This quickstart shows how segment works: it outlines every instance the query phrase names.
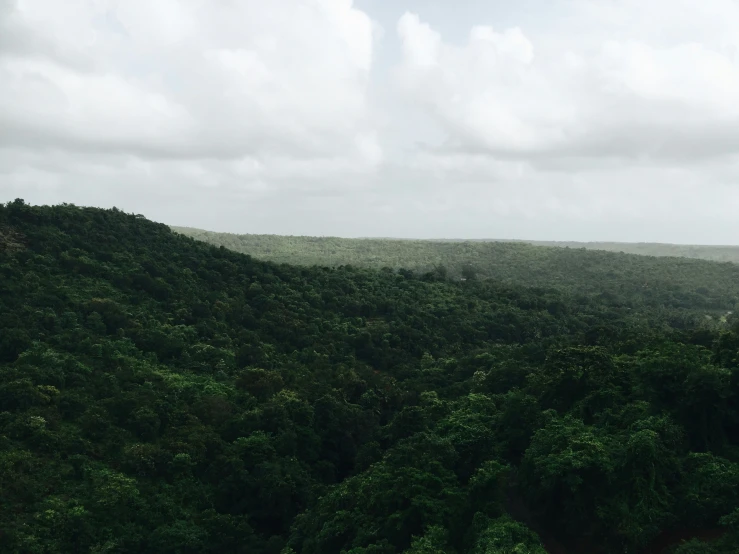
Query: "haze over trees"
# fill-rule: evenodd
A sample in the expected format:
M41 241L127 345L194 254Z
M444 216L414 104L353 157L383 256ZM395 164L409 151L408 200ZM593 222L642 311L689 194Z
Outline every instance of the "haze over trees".
M345 259L335 268L312 265L295 245L291 265L265 261L177 234L167 226L116 210L31 206L20 200L0 206L0 553L84 553L437 554L649 553L736 553L739 542L739 325L732 312L739 297L737 265L496 243L442 245L425 267L417 243L398 243L398 264L355 256L369 265L399 266L376 269ZM472 251L477 257L474 266L455 265Z
M376 265L382 263L396 264L402 261L401 255L412 255L411 263L417 264L424 256L429 260L436 260L450 256L451 251L458 257L477 257L498 253L495 248L501 244L528 244L538 246L577 249L597 250L646 256L691 258L723 262L739 263L739 246L667 244L663 243L593 242L527 240L463 239L431 239L423 240L388 238L370 238L350 239L346 238L222 233L187 227L172 226L175 231L218 246L223 245L239 252L258 255L263 259L309 264L320 263L340 264L355 259L364 265ZM453 248L448 245L464 243L465 248Z
M408 269L422 273L444 274L449 279L492 279L502 282L550 288L555 287L568 292L597 296L611 303L645 302L654 305L701 305L708 310L732 309L739 295L739 266L730 263L708 264L692 259L644 257L604 251L585 252L585 248L554 248L532 245L522 241L484 241L365 239L218 233L189 228L173 227L175 231L205 242L274 262L335 267L348 264L362 267ZM587 245L621 245L626 243L566 243ZM705 286L706 281L722 285L712 290ZM671 245L655 245L664 248L665 257ZM548 245L565 243L540 243Z

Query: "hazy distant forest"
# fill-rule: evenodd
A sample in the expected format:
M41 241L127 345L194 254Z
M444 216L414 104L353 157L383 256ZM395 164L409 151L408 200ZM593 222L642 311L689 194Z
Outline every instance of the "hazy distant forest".
M304 265L334 265L353 264L368 267L404 267L426 272L442 265L454 278L470 274L499 279L520 278L510 270L513 263L521 271L532 269L531 264L540 265L543 272L541 282L547 284L553 278L552 271L562 264L562 253L540 248L527 248L531 245L582 250L595 250L648 256L692 258L722 262L739 263L739 246L699 246L650 243L524 241L469 240L453 239L436 240L380 239L348 239L344 238L220 233L185 227L172 227L175 231L206 242L279 263L294 263ZM526 262L519 265L518 256L526 257Z
M739 552L739 318L739 265L701 260L543 247L517 243L430 243L281 238L218 238L243 254L186 237L161 224L123 212L62 205L42 208L19 200L0 206L0 553L327 554L726 554Z

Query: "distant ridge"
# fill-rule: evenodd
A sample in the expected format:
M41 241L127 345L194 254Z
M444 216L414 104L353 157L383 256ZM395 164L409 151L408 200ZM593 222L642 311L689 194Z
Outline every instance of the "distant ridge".
M342 245L342 249L353 249L355 245L362 243L382 242L409 243L424 245L437 244L497 244L501 243L524 244L545 247L596 250L645 256L689 258L721 262L739 263L739 246L727 245L690 245L667 243L643 242L632 243L626 242L592 241L588 242L566 241L553 241L518 239L480 239L446 238L420 239L397 237L372 237L344 238L332 236L280 235L268 234L246 234L220 233L187 227L171 227L177 232L212 243L226 246L238 251L243 251L237 242L243 245L256 256L268 254L267 259L274 259L270 256L276 252L261 252L259 247L267 241L279 242L300 240L314 244L318 241L330 241ZM231 242L231 247L224 243Z

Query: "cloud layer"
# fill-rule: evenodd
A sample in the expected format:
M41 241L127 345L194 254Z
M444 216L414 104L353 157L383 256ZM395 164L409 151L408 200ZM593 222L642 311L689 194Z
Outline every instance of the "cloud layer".
M465 40L456 40L442 24L430 25L422 13L396 12L398 2L379 2L365 12L348 0L283 0L279 2L180 0L70 0L0 0L0 198L116 206L168 222L230 231L352 235L457 236L598 240L656 240L680 242L737 242L739 131L739 7L729 0L683 1L581 0L540 3L549 24L544 28L522 10L514 27L481 20L470 25ZM379 47L391 55L377 61Z
M739 143L739 71L732 46L691 41L650 44L641 35L651 36L647 30L617 40L609 37L608 27L602 29L602 40L596 44L544 41L540 50L518 27L499 31L489 26L472 27L466 45L450 44L414 14L405 14L397 25L403 48L403 60L396 76L410 98L421 100L423 108L443 127L449 137L444 149L486 153L492 156L530 160L585 157L648 160L679 160L720 157L736 153ZM614 18L631 16L627 2L621 4L623 12L611 13Z

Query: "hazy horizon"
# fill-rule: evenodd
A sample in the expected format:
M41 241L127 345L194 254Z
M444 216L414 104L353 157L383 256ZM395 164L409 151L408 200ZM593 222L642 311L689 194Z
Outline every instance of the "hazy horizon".
M214 229L206 229L183 225L168 225L174 229L188 229L221 234L274 236L304 238L331 238L365 240L427 241L470 242L516 242L539 243L550 243L605 244L683 246L726 248L739 248L739 244L704 244L637 241L632 242L613 240L594 241L582 240L553 240L537 238L506 238L484 237L478 238L456 237L429 237L425 238L394 236L350 236L328 235L292 234L240 232L236 233Z
M434 238L577 242L609 242L728 246L739 242L739 6L728 0L685 2L618 0L525 0L519 3L427 0L283 0L279 2L244 2L76 0L64 3L47 0L0 0L0 202L20 197L33 204L70 203L120 209L170 224L225 232L306 236Z

